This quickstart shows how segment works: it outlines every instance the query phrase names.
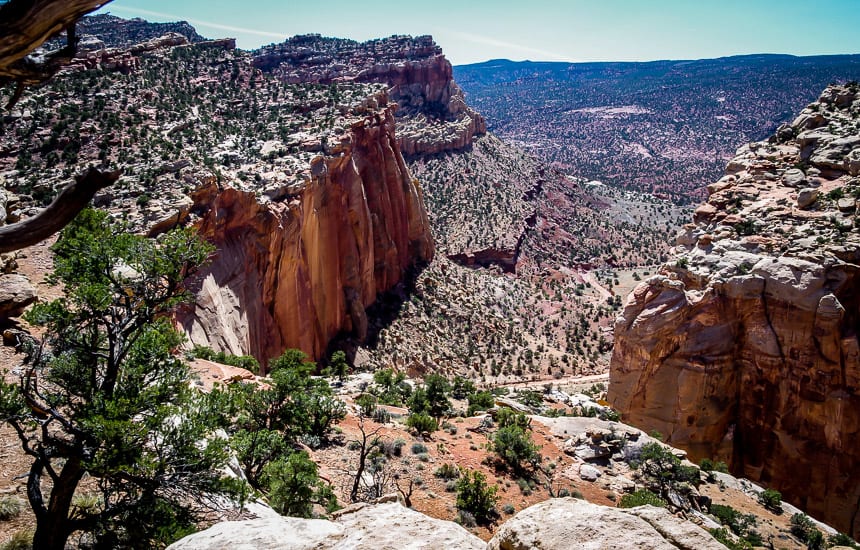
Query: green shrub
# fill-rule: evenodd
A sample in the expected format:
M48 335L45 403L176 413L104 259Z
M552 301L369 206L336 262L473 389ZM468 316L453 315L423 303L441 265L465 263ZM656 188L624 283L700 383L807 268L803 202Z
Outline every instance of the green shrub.
M630 508L638 506L647 505L658 507L665 507L667 502L654 493L646 489L641 489L632 493L624 494L620 500L619 507L624 508Z
M260 366L258 361L254 357L247 355L238 356L229 354L222 351L216 353L212 348L202 345L195 345L190 352L192 356L197 358L246 369L256 374L260 372Z
M413 413L406 419L406 426L412 429L420 435L430 434L438 429L438 423L434 418L424 413Z
M710 505L710 513L719 520L721 524L727 527L736 535L745 537L750 533L750 529L756 525L756 517L752 514L742 514L731 506L716 504Z
M840 533L831 536L828 540L828 546L844 546L857 549L860 548L855 540L846 534L842 533Z
M435 476L448 480L456 479L460 476L460 472L459 468L455 465L451 463L443 463L434 473Z
M23 502L20 498L13 496L7 496L9 495L0 497L0 521L5 521L19 516L23 508Z
M540 463L541 457L537 445L532 441L530 433L517 425L511 425L499 429L493 436L491 440L493 449L501 461L517 474L523 474L533 471Z
M524 430L530 428L530 419L524 414L515 412L512 408L504 407L499 409L496 416L496 420L500 428L512 426L518 426Z
M716 540L725 546L730 550L751 550L752 546L747 541L742 539L738 541L733 540L728 530L724 528L719 528L717 529L712 529L709 531L715 540Z
M790 520L790 532L807 545L808 550L819 550L824 548L824 537L821 531L817 528L812 520L804 514L800 513L795 513Z
M422 443L417 442L412 444L411 449L412 454L418 455L419 454L426 454L427 452L427 447Z
M515 505L509 504L511 503L507 503L503 505L502 509L505 514L510 515L514 514L516 510L514 506Z
M377 409L377 397L368 393L364 393L355 398L354 403L358 405L360 414L366 417L372 417Z
M338 508L337 500L330 486L319 478L316 465L304 451L291 454L287 459L279 459L266 465L263 475L263 484L268 490L269 502L273 509L282 515L309 518L314 517L313 505L321 505L330 513Z
M459 511L470 513L478 524L488 524L497 517L495 507L499 497L497 496L498 486L488 486L484 473L472 470L466 470L457 483L457 494L456 505Z
M32 550L34 532L31 530L22 530L14 533L10 539L0 546L0 550Z
M468 404L467 415L472 416L478 411L488 410L494 406L495 402L493 395L487 391L483 391L479 392L473 393L468 396Z
M773 489L767 489L758 495L758 502L771 511L777 513L782 513L781 498L781 493Z

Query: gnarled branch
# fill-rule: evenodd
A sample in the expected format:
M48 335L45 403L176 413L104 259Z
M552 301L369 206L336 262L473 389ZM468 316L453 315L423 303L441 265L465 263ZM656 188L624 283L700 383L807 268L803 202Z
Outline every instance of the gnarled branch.
M25 86L40 83L54 75L61 67L69 62L76 54L75 22L84 15L101 7L112 0L10 0L0 6L0 83L17 82L17 87L7 106L10 110L20 97ZM52 53L39 60L26 57L47 40L64 29L68 31L66 47Z
M84 15L97 9L110 2L110 0L10 0L0 7L0 76L9 76L15 79L16 75L8 70L39 46L54 35L70 26Z
M75 177L75 181L63 189L50 205L37 215L15 224L0 227L0 253L9 252L34 245L60 230L72 220L90 201L99 190L115 183L121 174L120 170L105 172L91 167L87 172Z

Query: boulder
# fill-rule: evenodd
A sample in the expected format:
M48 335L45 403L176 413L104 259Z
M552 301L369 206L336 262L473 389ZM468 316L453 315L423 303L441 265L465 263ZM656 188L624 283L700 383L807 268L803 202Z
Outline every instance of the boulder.
M797 207L801 209L805 209L809 207L816 202L819 196L819 190L815 188L805 188L800 190L797 197Z
M600 549L681 550L724 550L726 549L703 530L688 522L673 517L665 510L660 510L647 506L634 509L636 513L589 503L585 501L571 498L561 498L546 501L523 510L502 525L487 545L488 550L523 550L537 548L548 550L577 548Z
M167 548L171 550L220 550L226 548L233 550L323 550L330 549L379 550L383 549L416 550L444 548L468 550L484 550L485 543L454 522L435 519L405 507L396 501L379 504L362 504L350 507L340 512L335 520L307 519L282 517L218 523L212 527L184 538Z
M783 174L782 181L785 186L796 188L805 186L807 182L806 174L799 169L789 169Z
M26 307L35 302L37 297L36 292L34 288L27 277L19 274L5 274L0 277L0 320L18 316L22 314Z
M596 481L601 475L600 470L595 467L588 464L584 464L580 466L579 474L581 479L592 482Z

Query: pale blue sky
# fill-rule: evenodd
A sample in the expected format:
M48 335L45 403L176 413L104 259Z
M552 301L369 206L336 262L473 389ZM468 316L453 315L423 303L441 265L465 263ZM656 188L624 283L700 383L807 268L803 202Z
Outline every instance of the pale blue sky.
M284 0L116 0L102 9L122 17L141 17L153 21L188 20L206 37L236 37L239 47L250 49L297 34L313 33L362 40L399 34L432 34L454 64L472 63L494 58L584 61L629 61L706 58L749 53L784 53L804 55L860 52L860 0L531 0L524 2L501 0L431 0L423 3L392 0L326 0L319 2Z

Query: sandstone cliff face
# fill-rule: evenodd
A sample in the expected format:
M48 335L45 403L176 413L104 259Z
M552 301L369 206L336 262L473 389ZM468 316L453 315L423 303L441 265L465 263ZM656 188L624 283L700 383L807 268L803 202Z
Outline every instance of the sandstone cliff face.
M199 284L196 309L181 314L179 320L192 341L235 354L251 354L264 362L290 347L301 349L312 358L320 358L330 340L341 331L352 331L361 339L366 331L365 308L374 302L378 294L397 285L410 265L431 260L434 248L420 190L408 172L394 138L394 105L383 104L354 125L340 144L311 160L309 177L303 186L288 188L277 201L262 200L253 190L204 188L195 194L195 210L204 210L198 226L202 234L217 247L218 253Z
M860 294L860 236L856 212L860 183L856 159L860 157L860 98L855 87L831 87L792 123L781 128L769 142L745 145L728 167L728 175L709 187L710 199L696 211L694 222L678 238L678 257L633 291L616 323L609 398L628 423L663 433L670 444L689 450L692 458L710 457L728 461L734 472L780 490L788 501L856 536L860 528Z
M390 97L399 104L398 114L397 141L404 155L420 155L462 150L471 144L475 136L487 132L485 119L467 105L462 91L453 80L453 68L430 36L411 37L397 36L360 43L349 40L325 38L315 35L304 35L291 38L283 43L269 46L255 52L254 65L266 72L270 72L288 83L314 83L331 84L353 82L388 84Z

